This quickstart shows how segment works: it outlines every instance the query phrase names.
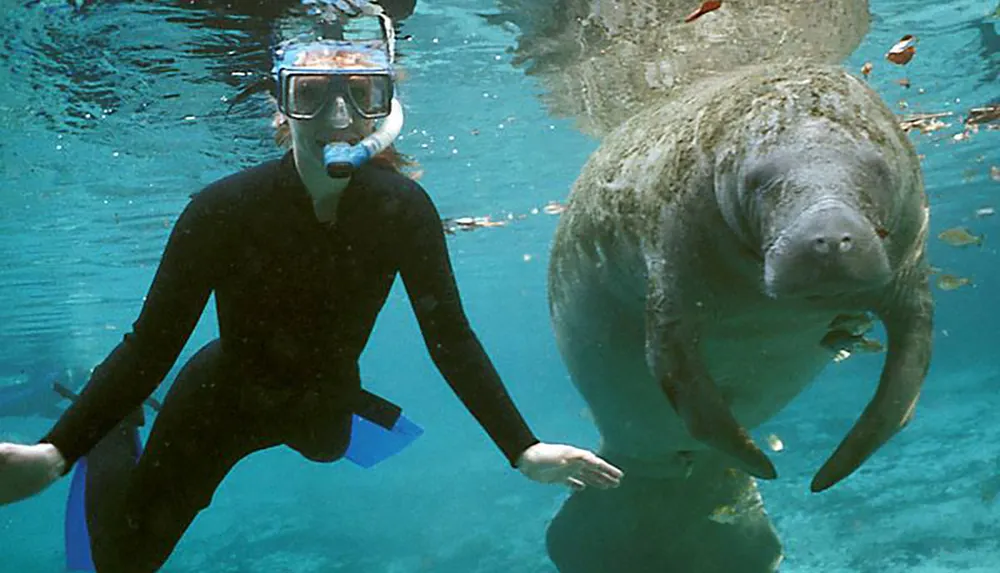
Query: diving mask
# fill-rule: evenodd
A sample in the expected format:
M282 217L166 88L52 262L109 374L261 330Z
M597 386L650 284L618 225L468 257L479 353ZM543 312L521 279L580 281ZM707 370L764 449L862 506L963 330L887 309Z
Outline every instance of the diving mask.
M322 41L294 47L286 52L288 60L297 61L304 52L312 57L337 60L344 63L337 67L315 67L289 64L277 66L278 108L288 117L299 120L313 119L328 105L340 99L347 104L361 117L368 119L379 119L389 114L394 93L393 73L386 53L380 50L362 47L350 42L336 41Z

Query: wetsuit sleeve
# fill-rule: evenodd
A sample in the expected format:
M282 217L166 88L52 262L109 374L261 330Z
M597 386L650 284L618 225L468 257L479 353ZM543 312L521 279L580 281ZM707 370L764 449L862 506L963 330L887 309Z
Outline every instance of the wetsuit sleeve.
M209 298L218 262L213 254L218 251L209 235L220 232L195 198L183 211L173 229L139 316L130 332L94 371L88 384L47 435L39 441L53 444L65 458L67 472L78 459L86 454L121 421L138 408L163 380L190 336Z
M460 300L448 253L441 221L436 209L424 190L416 186L412 193L415 197L403 224L409 230L400 241L400 273L431 357L439 370L459 398L507 458L512 466L528 447L538 442L512 401L492 363L469 324Z

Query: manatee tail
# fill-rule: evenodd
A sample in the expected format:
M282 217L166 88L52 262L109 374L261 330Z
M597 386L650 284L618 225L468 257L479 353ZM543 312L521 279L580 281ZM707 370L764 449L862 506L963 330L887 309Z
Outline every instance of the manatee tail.
M560 573L606 573L611 571L648 572L678 571L704 573L773 573L784 557L782 547L753 479L742 472L732 470L730 461L712 451L696 453L686 475L669 478L655 478L633 473L617 488L603 492L589 489L571 494L548 525L545 538L548 555Z
M852 473L911 420L930 364L932 340L932 301L928 283L924 278L919 288L903 297L905 301L898 301L887 311L879 314L888 334L888 351L877 391L849 433L811 481L811 491L820 492L834 485Z

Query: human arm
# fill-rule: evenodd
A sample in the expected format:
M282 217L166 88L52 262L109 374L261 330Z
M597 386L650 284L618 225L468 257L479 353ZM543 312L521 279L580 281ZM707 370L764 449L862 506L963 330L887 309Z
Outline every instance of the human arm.
M216 255L222 226L214 220L206 201L197 198L184 209L174 226L139 316L132 329L104 361L95 369L89 382L80 395L41 442L53 444L65 458L67 470L130 413L137 409L162 381L182 350L202 313L212 290L220 265Z
M94 371L86 387L41 442L53 444L65 458L67 470L123 419L142 404L162 381L186 343L206 304L220 266L217 259L220 225L214 220L207 202L197 198L184 209L173 228L139 316L130 332Z
M489 358L470 326L461 303L438 213L424 191L417 185L413 191L416 197L405 217L407 229L400 241L401 275L428 349L437 367L455 392L511 463L530 479L544 483L565 483L576 488L592 485L600 488L617 486L623 473L591 452L567 445L542 443L533 434L514 405Z

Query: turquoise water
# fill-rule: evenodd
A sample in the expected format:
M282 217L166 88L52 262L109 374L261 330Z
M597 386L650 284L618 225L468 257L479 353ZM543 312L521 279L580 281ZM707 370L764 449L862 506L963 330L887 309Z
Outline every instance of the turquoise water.
M226 113L227 105L266 60L262 22L218 6L210 13L155 4L107 3L77 16L54 1L28 8L16 0L1 0L4 66L0 67L0 301L0 386L23 382L32 372L93 367L117 343L135 318L172 222L192 192L216 178L280 152L269 142L268 103L258 96ZM985 129L956 141L966 110L1000 100L1000 21L983 19L997 9L996 1L872 1L872 31L846 65L857 72L869 60L877 65L869 81L900 114L953 111L942 130L911 136L922 155L934 233L962 224L987 237L984 246L958 249L932 238L931 264L974 281L955 291L938 290L934 362L915 421L850 479L821 495L808 494L808 481L871 396L883 355L857 356L830 367L809 391L754 435L780 435L786 449L773 457L782 478L760 487L786 548L785 572L1000 572L1000 508L992 497L1000 485L1000 373L994 358L998 329L995 312L996 217L977 217L976 209L998 205L1000 132ZM567 492L531 483L514 473L450 392L428 358L407 301L397 284L360 365L367 384L402 405L427 432L411 449L375 469L310 464L288 451L266 451L240 463L178 547L164 571L552 572L543 545L545 526ZM569 120L551 118L538 102L539 86L508 63L514 31L487 26L476 14L492 9L489 0L423 0L405 26L407 128L399 147L420 162L421 180L445 217L489 216L508 225L455 233L449 241L468 316L533 429L543 439L596 447L597 439L552 342L545 297L546 250L558 219L541 210L547 202L562 199L596 142L576 132ZM68 479L27 503L0 508L0 571L60 571L62 566L62 514ZM0 418L0 439L35 440L52 420L18 416ZM884 63L883 53L905 33L919 36L917 57L903 69ZM179 363L214 335L214 310L210 306Z

